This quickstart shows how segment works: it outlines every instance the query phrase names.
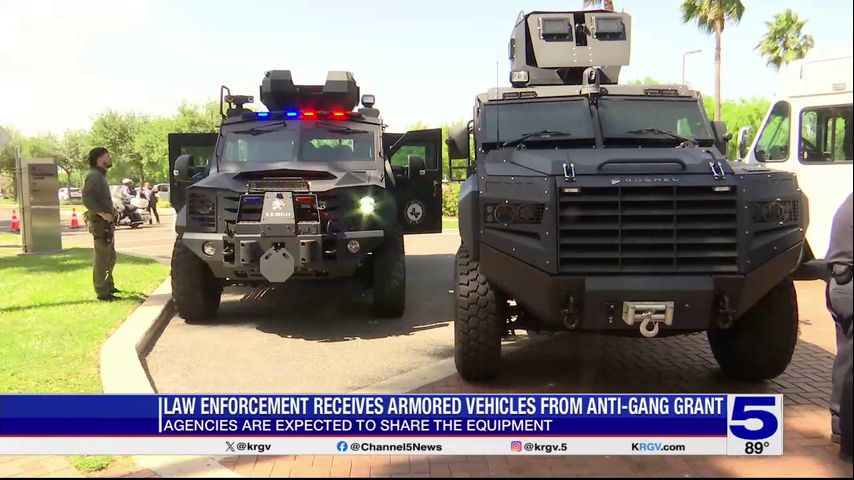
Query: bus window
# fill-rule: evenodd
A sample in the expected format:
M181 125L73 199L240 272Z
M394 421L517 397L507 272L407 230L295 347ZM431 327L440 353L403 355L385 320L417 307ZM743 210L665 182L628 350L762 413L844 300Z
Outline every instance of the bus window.
M824 106L804 109L801 114L800 121L800 137L799 158L802 163L845 163L854 161L852 153L852 114L852 104L842 106Z

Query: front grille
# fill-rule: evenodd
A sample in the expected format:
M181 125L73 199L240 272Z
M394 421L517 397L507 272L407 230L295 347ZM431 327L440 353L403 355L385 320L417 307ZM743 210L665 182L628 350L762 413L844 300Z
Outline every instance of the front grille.
M736 191L716 192L710 187L659 186L651 187L616 186L581 188L578 193L562 193L560 199L560 233L559 237L560 271L567 273L669 273L734 272L738 271L737 232L737 195Z

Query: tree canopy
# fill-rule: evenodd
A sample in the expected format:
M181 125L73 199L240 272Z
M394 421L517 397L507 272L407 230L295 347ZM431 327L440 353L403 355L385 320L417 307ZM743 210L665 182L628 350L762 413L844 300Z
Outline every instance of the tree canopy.
M785 64L805 57L808 52L814 45L814 39L810 34L802 33L803 28L808 20L802 19L789 8L783 12L778 14L769 21L766 21L766 32L763 38L755 47L766 59L768 66L778 69Z

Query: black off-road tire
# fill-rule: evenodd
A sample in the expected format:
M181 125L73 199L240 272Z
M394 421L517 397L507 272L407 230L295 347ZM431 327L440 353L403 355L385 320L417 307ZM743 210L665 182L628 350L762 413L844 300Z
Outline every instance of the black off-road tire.
M217 313L220 303L223 288L219 280L215 277L206 263L185 246L179 238L174 245L171 264L171 274L172 296L180 316L190 323L203 323L212 319Z
M707 334L710 346L717 361L724 373L733 378L750 381L761 381L773 378L784 372L791 360L797 342L799 317L796 292L793 281L787 277L766 294L759 302L752 307L727 330L709 330Z
M456 255L455 324L455 364L458 372L464 379L472 381L493 379L500 372L501 346L501 339L506 329L506 300L503 294L495 289L480 271L478 262L472 260L466 247L461 245Z
M394 318L402 316L405 310L406 300L406 279L404 241L402 232L390 232L386 234L384 245L373 252L372 273L374 292L373 310L376 316L386 318Z

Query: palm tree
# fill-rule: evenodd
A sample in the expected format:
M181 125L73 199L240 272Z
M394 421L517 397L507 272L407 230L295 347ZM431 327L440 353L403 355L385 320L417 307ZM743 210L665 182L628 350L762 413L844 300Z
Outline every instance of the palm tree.
M613 0L583 0L583 4L584 8L592 7L601 8L608 11L614 11L614 4Z
M721 95L720 91L721 71L721 37L726 23L739 23L744 13L745 7L740 0L683 0L681 7L684 23L696 21L699 29L707 33L713 33L715 37L715 120L721 120Z
M765 22L767 30L763 39L757 44L756 48L767 60L767 65L778 69L783 65L795 60L804 58L809 50L815 45L812 35L800 33L807 20L802 20L791 9L787 10L777 15L770 21Z

